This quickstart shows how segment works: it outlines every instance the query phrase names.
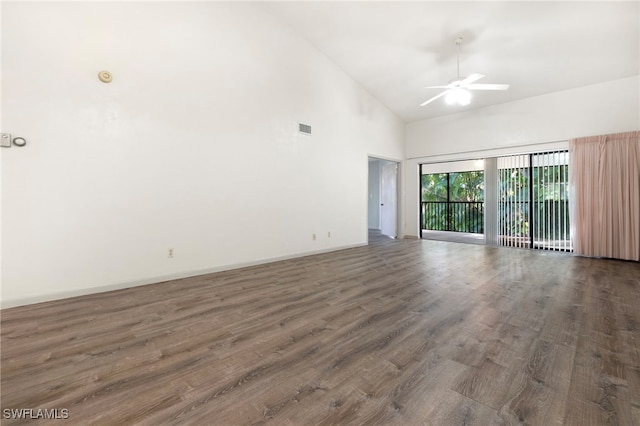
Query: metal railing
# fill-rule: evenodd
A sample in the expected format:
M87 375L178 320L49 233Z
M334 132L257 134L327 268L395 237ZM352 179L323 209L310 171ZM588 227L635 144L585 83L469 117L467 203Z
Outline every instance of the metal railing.
M447 231L484 234L484 202L468 202L444 201L440 202L430 201L421 201L422 215L421 213L422 221L421 227L425 230Z

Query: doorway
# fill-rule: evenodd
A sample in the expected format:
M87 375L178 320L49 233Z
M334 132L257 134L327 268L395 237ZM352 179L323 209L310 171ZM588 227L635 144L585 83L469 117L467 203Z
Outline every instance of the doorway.
M397 238L398 204L398 162L379 158L369 157L368 162L369 168L368 191L368 229L374 231L378 231L383 235L393 238Z

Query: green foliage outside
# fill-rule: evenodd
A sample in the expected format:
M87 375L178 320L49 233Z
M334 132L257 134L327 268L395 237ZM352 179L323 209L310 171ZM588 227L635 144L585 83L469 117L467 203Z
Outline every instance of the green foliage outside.
M529 235L529 185L528 168L521 169L503 169L499 170L499 186L500 202L499 206L500 228L500 233L512 236L521 237Z
M443 230L461 232L483 232L484 218L483 205L481 204L484 200L484 171L469 171L463 172L422 175L422 229Z
M546 240L569 240L569 217L567 213L569 195L568 182L568 168L567 164L553 165L539 165L545 161L552 162L554 158L544 154L532 161L540 161L536 167L508 168L499 170L499 214L501 234L516 237L529 237L532 226L536 228L534 234ZM422 175L421 195L422 201L422 229L443 230L462 232L483 232L484 217L483 204L473 204L484 201L484 171L470 171L466 172L433 174ZM530 199L534 204L530 212ZM533 218L529 217L533 212Z
M537 232L543 239L569 239L569 219L566 213L568 198L568 165L556 165L555 166L533 167L531 171L532 185L530 185L529 168L511 169L499 169L500 225L500 233L516 237L528 237L530 233L530 227L533 222L530 217L529 204L530 196L529 191L533 188L533 220L539 222L544 219L544 224L533 223L538 227Z

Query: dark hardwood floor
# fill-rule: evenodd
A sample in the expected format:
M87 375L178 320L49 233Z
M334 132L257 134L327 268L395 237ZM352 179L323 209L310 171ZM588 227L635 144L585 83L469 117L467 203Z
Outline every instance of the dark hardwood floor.
M38 421L38 424L117 425L137 424L250 425L266 423L276 425L479 425L508 424L546 425L640 425L640 263L582 258L566 254L429 241L393 240L373 235L369 246L237 270L1 311L1 415L7 418L8 409L68 409L68 420ZM19 424L25 421L3 419L2 424Z

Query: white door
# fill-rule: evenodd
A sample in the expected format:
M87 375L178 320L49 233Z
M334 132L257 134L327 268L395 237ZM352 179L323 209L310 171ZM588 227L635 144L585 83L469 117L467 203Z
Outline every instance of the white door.
M393 162L382 162L381 183L381 233L394 238L397 237L397 163Z

